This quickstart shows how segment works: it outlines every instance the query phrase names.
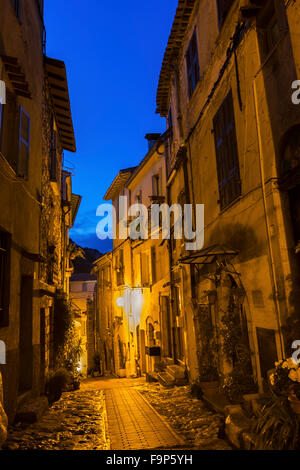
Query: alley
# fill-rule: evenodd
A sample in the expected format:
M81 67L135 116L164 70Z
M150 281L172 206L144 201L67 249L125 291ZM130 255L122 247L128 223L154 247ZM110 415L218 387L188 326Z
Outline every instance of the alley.
M196 447L196 443L189 440L186 436L191 435L198 438L201 425L202 433L202 446L217 449L231 449L226 443L217 437L220 420L219 416L207 410L202 402L188 397L186 387L177 387L172 390L167 390L156 384L146 384L144 379L101 379L89 379L83 382L80 390L72 393L64 393L62 398L58 401L40 421L26 428L15 426L10 428L8 439L4 448L8 450L127 450L154 449L180 449ZM187 417L194 429L194 433L185 433L183 428L178 423L186 413L186 407L190 407L192 402L193 406L193 418ZM159 414L155 408L157 400L176 410L176 420L161 407ZM207 434L208 423L210 423L210 435Z

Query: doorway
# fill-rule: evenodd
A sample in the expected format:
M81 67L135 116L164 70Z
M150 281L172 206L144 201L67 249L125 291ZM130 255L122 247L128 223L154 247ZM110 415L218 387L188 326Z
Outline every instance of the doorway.
M41 307L40 314L40 389L41 393L44 393L45 387L45 380L46 358L46 320L45 309Z
M164 357L173 358L172 347L172 334L171 323L170 304L168 296L161 296L161 323L162 345L162 353Z
M19 393L22 393L31 390L33 381L33 347L32 343L33 317L33 277L29 276L22 276L21 281L20 311L20 327L19 350L20 357L19 362Z

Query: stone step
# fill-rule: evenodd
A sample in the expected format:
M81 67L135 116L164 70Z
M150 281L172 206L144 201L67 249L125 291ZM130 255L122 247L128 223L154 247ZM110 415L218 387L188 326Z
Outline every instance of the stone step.
M178 364L174 364L167 366L167 367L165 372L169 374L171 378L175 381L175 385L186 385L188 381L187 378L186 371L185 367L177 365Z
M175 384L175 379L167 372L162 372L157 374L157 378L160 384L167 388L173 387Z

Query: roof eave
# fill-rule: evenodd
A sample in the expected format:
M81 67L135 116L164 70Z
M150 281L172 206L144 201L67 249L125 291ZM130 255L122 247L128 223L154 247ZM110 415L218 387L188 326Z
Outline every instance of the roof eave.
M156 113L160 114L161 117L167 117L169 105L171 80L174 72L174 67L177 65L183 43L190 21L193 10L197 0L179 0L178 5L172 27L167 46L164 56L160 74L157 92L157 106Z
M63 149L72 152L76 152L76 145L71 110L67 76L65 64L63 61L45 56L44 59L45 68L48 79L49 89L54 109L55 119L61 144Z

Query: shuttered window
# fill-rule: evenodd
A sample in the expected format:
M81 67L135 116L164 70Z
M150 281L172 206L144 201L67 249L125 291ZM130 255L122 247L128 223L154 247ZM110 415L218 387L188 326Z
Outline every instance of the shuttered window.
M233 103L232 93L231 90L216 114L213 121L214 128L217 168L219 186L220 202L221 209L223 209L241 195L241 186L236 132Z
M234 0L217 0L218 14L219 29L220 28L224 22L231 7L234 2Z
M187 72L188 85L189 99L192 95L200 78L200 74L198 54L198 50L196 34L196 30L195 30L189 45L186 56Z
M157 264L156 255L156 249L154 245L152 248L151 246L151 272L152 284L155 284L157 281L157 277L156 262Z
M152 176L152 195L155 196L160 196L160 178L159 174L157 174Z
M9 313L10 291L10 258L11 236L10 234L0 229L0 327L7 327L9 323Z
M30 149L30 117L22 107L20 107L20 115L19 138L19 148L17 168L17 173L19 177L26 178L28 177L28 168Z
M141 282L142 286L148 286L150 283L149 262L149 257L148 253L141 253L140 256L141 277Z

